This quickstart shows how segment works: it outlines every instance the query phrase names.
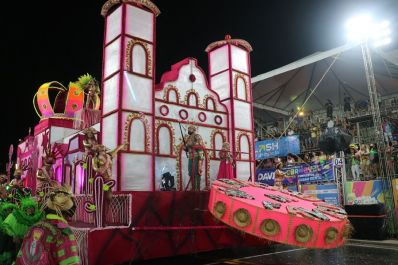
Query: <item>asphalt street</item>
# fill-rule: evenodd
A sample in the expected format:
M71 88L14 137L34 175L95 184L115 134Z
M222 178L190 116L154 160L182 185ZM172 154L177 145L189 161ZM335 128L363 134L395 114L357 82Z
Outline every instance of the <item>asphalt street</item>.
M130 263L143 265L156 264L190 264L188 265L201 264L213 265L220 264L256 264L279 265L352 265L358 264L365 265L394 265L398 264L398 245L397 241L391 241L385 244L374 241L368 241L352 240L343 247L335 249L324 250L299 248L283 245L273 245L260 248L234 249L228 249L203 253L199 253L194 255L185 256Z

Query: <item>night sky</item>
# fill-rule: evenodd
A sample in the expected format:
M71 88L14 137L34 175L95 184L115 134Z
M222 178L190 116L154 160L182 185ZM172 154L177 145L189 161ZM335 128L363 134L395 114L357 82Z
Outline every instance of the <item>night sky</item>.
M226 34L247 40L253 47L251 59L253 77L282 66L318 51L323 51L345 44L344 22L352 16L366 10L375 17L382 17L390 20L395 35L397 26L398 0L357 1L349 0L292 0L288 1L276 0L199 0L184 1L178 0L152 0L162 12L157 19L157 43L156 74L158 82L161 74L169 69L171 65L187 57L194 57L199 60L199 64L207 73L207 54L203 51L209 43L223 39ZM67 86L70 81L75 81L81 74L90 73L99 80L101 76L103 31L104 19L99 13L105 0L76 0L74 1L3 1L1 9L2 32L1 37L1 59L3 66L1 72L3 109L1 113L2 129L2 137L0 141L0 171L4 171L10 143L16 145L19 139L27 135L29 127L34 127L39 120L33 109L32 99L39 86L43 83L55 80ZM396 40L387 49L398 48Z

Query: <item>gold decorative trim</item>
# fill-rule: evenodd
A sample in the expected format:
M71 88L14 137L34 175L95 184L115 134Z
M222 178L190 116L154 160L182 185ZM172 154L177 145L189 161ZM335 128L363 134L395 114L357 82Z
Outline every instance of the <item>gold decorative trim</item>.
M245 85L244 90L245 88L245 98L242 100L248 101L249 96L248 85L247 86L248 81L246 79L245 75L244 75L240 73L239 74L235 74L234 79L234 93L235 93L234 97L240 99L238 95L238 80L239 78L243 79Z
M192 93L194 93L196 95L197 99L197 105L199 108L203 108L203 106L201 102L200 103L200 98L199 94L196 90L192 88L192 89L187 90L184 98L185 105L190 106L189 103L189 98L188 96Z
M173 155L176 154L177 150L176 144L175 141L175 130L171 122L170 121L156 120L155 123L155 138L156 136L155 143L155 153L158 154L158 141L157 143L158 137L158 128L162 125L166 125L171 130L172 144L173 144L172 149L172 154L169 155Z
M226 39L224 40L214 42L208 45L206 49L204 50L207 52L209 52L215 48L222 46L226 44L231 44L236 46L240 46L244 48L249 52L250 52L253 50L251 45L246 41L242 39L231 39L230 36L226 36Z
M226 142L226 136L225 136L223 131L219 129L216 129L212 131L210 137L211 144L212 150L212 158L216 158L217 157L216 153L217 154L215 142L215 135L218 133L220 133L222 136L223 143Z
M337 240L338 238L338 234L339 234L337 229L333 227L329 227L325 232L325 237L324 239L326 244L331 244Z
M127 146L127 144L130 148L129 137L130 135L128 134L133 120L138 119L142 121L145 127L146 134L145 137L145 152L151 152L151 144L150 138L151 128L148 121L143 113L130 113L127 117L125 124L124 133L124 139L123 143ZM126 151L126 148L122 149Z
M225 203L221 201L217 201L214 205L214 213L217 218L220 219L223 217L226 211L226 205Z
M132 71L132 62L131 58L133 47L136 45L141 45L144 49L145 50L147 55L146 60L146 71L145 75L152 77L152 55L147 43L144 42L139 40L132 39L127 43L126 52L126 59L125 57L126 63L126 67L127 71Z
M216 102L217 102L215 98L211 95L207 94L208 95L205 95L204 99L203 97L202 105L204 109L207 109L207 105L206 102L208 98L211 98L213 100L214 106L214 110L217 111L217 106ZM210 110L208 111L213 111L211 110Z
M102 7L101 11L101 15L104 17L106 17L107 14L110 9L115 5L121 3L121 1L119 0L108 0Z
M169 89L170 90L175 90L177 95L177 101L178 99L177 103L180 103L181 99L181 96L179 90L174 86L171 85L167 86L164 90L163 98L165 100L163 101L170 102L168 98Z
M260 226L260 230L264 235L269 236L275 236L279 234L281 229L279 224L276 220L270 219L264 219L261 224Z
M249 151L248 149L249 155L249 159L253 158L252 157L251 153L252 151L251 147L250 149L251 144L251 140L250 135L246 132L239 132L237 136L236 137L236 147L237 157L238 155L239 159L242 159L242 154L240 153L241 151L240 144L240 140L241 136L247 136L248 141L248 145Z
M295 239L297 242L302 243L306 243L311 240L313 235L313 231L311 227L305 224L302 224L297 226L294 233Z
M127 3L134 3L138 5L138 6L142 5L146 7L154 13L156 17L160 14L160 11L158 7L153 3L149 0L108 0L103 6L101 10L101 15L105 17L106 16L108 12L112 7L113 6L122 2Z
M242 208L240 208L234 212L234 217L233 219L235 224L240 227L244 227L248 226L251 222L251 218L250 214L246 209Z

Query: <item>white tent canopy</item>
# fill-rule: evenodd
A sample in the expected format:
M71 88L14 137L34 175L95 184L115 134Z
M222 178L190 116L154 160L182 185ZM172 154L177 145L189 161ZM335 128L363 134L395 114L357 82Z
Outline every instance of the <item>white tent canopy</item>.
M282 67L252 78L252 83L255 118L262 121L269 121L274 120L282 115L287 115L292 109L297 110L297 107L301 107L305 100L309 98L304 107L304 111L324 109L327 99L331 100L335 106L343 104L344 93L348 95L355 101L362 100L367 100L369 96L364 67L361 46L358 44L348 44L337 48L323 52L319 52ZM382 96L386 96L398 93L398 59L379 50L371 49L371 54L378 93ZM318 87L310 98L311 91L317 86Z

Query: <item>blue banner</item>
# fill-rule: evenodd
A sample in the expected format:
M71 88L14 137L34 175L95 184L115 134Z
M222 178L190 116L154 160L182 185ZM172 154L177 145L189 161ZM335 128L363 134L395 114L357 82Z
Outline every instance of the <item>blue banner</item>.
M286 174L285 180L289 185L296 184L298 178L299 184L308 184L318 182L334 182L333 165L333 160L329 160L322 163L312 163L308 164L304 163L297 164L293 166L286 167L282 169ZM258 169L256 172L256 181L270 185L274 185L275 173L275 169L274 168L270 169Z
M295 154L300 154L300 143L299 138L296 134L291 136L282 137L279 139L272 139L261 141L256 142L255 147L255 155L257 160L264 159L281 156L286 156L290 153Z

